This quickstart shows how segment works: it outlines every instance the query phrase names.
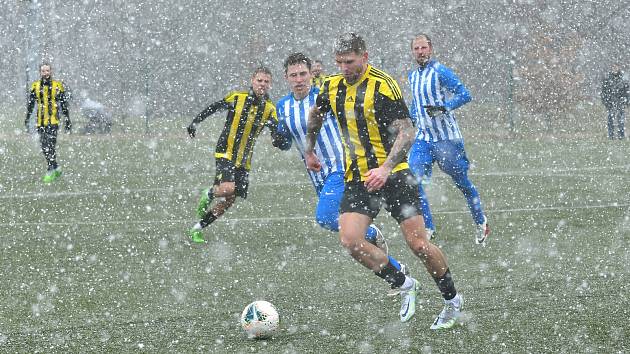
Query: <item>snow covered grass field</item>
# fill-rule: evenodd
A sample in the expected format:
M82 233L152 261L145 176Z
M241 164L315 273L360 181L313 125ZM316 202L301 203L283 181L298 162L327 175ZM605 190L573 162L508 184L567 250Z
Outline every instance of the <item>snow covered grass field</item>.
M467 150L473 164L471 175L480 192L493 229L486 249L473 244L474 227L460 192L438 170L428 191L438 228L438 243L446 253L458 288L465 298L465 324L457 329L436 333L427 329L443 304L435 286L406 248L394 221L382 212L377 221L388 238L391 253L409 265L422 284L416 318L405 324L398 322L398 299L386 298L386 284L352 261L338 243L336 235L319 228L312 219L315 196L295 152L273 151L265 135L255 151L249 199L242 201L206 231L206 246L189 245L183 231L192 224L199 190L213 178L214 160L208 148L214 146L219 131L208 124L195 141L174 133L160 135L60 136L59 159L65 175L50 187L40 183L45 163L34 138L9 134L0 139L0 251L2 283L0 290L0 352L266 352L271 353L406 352L622 352L629 346L630 202L630 143L597 139L467 139ZM248 341L237 323L243 306L259 298L270 301L280 310L281 332L270 341Z

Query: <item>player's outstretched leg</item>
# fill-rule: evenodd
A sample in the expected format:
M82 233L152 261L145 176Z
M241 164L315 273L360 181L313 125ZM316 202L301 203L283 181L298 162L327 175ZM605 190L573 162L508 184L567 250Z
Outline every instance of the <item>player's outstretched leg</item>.
M423 231L423 222L421 216L415 216L402 221L400 225L407 243L412 251L420 258L428 272L434 280L445 302L445 310L447 305L448 309L443 316L444 320L434 325L440 328L451 328L459 318L461 307L461 295L457 293L448 265L446 258L440 249L429 241Z
M432 144L423 140L417 139L412 146L409 153L408 160L411 171L418 181L418 191L420 203L423 218L428 237L432 240L436 235L435 231L436 229L433 220L428 199L424 189L426 187L431 183L432 167L434 161Z
M213 193L213 189L212 187L204 189L201 193L201 194L196 211L196 213L199 218L203 218L207 211L214 197Z
M466 200L467 204L477 228L477 231L475 237L475 243L485 245L485 242L490 233L490 230L487 218L484 213L482 207L481 200L476 188L468 177L466 172L452 173L451 176L455 184L463 194Z
M465 152L463 140L459 139L457 140L447 140L436 143L437 147L435 151L440 168L451 177L455 185L463 194L477 229L475 236L475 243L480 244L484 244L490 232L487 219L483 211L481 199L477 190L468 176L469 162Z
M379 277L385 280L393 288L398 288L402 299L401 309L399 314L401 321L405 322L410 320L415 314L417 290L418 284L416 280L404 274L399 265L398 268L393 264L392 259L386 255L383 251L374 245L365 241L365 234L372 220L370 217L359 213L350 212L341 214L340 219L341 230L340 231L340 240L342 245L352 257L365 267L371 270Z
M233 182L224 182L217 186L207 189L203 191L198 204L197 212L198 214L202 208L204 211L200 221L195 224L191 229L187 230L187 234L191 241L195 243L205 243L202 230L211 224L233 205L236 199L235 190L235 186ZM213 199L217 201L211 209L210 205Z

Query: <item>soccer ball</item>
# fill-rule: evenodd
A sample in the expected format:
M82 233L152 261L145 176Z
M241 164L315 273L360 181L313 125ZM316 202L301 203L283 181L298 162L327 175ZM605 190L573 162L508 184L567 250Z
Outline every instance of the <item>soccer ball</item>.
M254 301L245 307L241 315L240 322L242 327L250 338L259 339L272 337L279 327L279 314L273 305L266 301Z

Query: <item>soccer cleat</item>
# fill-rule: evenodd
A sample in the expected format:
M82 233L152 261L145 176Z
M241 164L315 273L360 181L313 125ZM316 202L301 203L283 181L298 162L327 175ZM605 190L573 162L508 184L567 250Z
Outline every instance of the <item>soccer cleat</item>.
M193 229L189 229L187 233L190 238L192 242L197 243L205 243L205 239L204 239L202 231L200 229L196 229L192 228Z
M62 172L58 169L54 169L47 172L43 177L43 182L46 183L51 183L61 176Z
M42 178L42 181L45 183L49 183L53 182L54 178L53 176L53 172L52 171L48 171Z
M482 224L478 224L477 227L477 232L475 240L476 245L477 244L486 245L485 242L490 232L490 230L487 219L484 215L484 221Z
M210 189L204 189L201 194L198 204L196 212L198 217L200 218L204 217L207 211L209 204L210 206L211 199L209 196Z
M399 313L401 322L406 322L410 320L414 316L416 308L416 301L417 293L419 289L419 284L417 280L412 278L413 284L410 289L404 290L400 290L401 299L402 301L400 311Z
M392 288L388 291L387 296L391 297L399 295L401 292L400 288ZM404 264L403 263L399 263L400 265L400 270L404 275L409 276L410 274L408 267Z
M388 246L386 241L380 229L375 226L376 225L371 225L376 231L376 235L374 245L380 249L387 255L388 255Z
M461 314L461 310L463 303L463 297L458 293L454 298L448 301L445 300L445 304L442 310L429 329L435 330L442 329L447 329L451 328L459 321Z

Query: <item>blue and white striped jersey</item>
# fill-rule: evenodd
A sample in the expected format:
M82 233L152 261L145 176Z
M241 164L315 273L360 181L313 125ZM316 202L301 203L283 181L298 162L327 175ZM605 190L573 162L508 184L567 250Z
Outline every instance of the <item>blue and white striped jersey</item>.
M410 113L418 128L418 133L416 138L432 142L444 140L462 139L462 135L452 111L471 101L470 93L452 70L432 58L425 66L409 72L408 79L412 96L412 101L410 107ZM431 118L423 107L428 105L441 106L447 108L447 113Z
M319 89L316 87L312 87L308 95L303 100L296 100L292 93L285 96L278 101L276 105L276 109L278 120L278 132L291 140L299 151L304 162L304 155L306 139L308 113L311 107L315 104ZM319 134L315 148L315 152L323 166L319 172L307 171L317 191L320 191L327 176L332 173L338 171L344 172L343 150L340 132L337 120L331 117L326 117Z

